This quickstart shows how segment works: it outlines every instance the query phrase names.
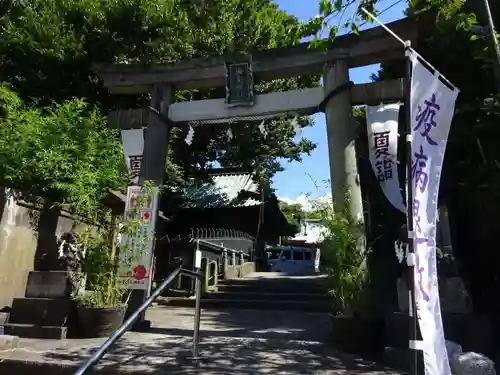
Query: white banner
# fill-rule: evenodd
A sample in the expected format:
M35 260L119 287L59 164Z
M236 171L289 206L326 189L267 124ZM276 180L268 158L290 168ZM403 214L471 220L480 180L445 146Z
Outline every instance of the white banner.
M425 375L451 375L444 337L439 297L436 258L436 224L439 186L445 150L456 101L458 89L451 89L441 82L438 72L431 73L417 58L418 54L412 50L410 58L412 62L411 103L412 139L413 222L415 237L414 241L416 257L415 274L415 291L418 319L423 341Z
M125 226L129 226L133 223L134 236L130 236L126 233L121 235L120 257L120 276L132 279L130 285L130 289L135 289L148 290L152 273L152 263L154 238L157 208L159 195L158 188L154 188L150 197L146 196L144 191L142 191L140 186L128 186L127 197L124 218ZM140 206L137 206L139 200Z
M125 161L130 178L133 185L138 184L140 170L141 168L143 154L144 148L144 129L128 129L121 131Z
M383 192L391 204L397 209L403 212L407 212L405 206L401 192L398 174L397 161L398 129L398 120L400 104L382 104L378 106L365 106L366 115L370 162L376 177L379 182Z

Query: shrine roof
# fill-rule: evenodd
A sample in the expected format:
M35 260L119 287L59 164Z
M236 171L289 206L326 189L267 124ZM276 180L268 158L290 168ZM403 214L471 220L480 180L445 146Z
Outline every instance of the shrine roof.
M182 193L184 202L182 208L212 208L235 207L254 206L260 204L259 195L259 185L254 181L250 172L225 172L222 171L211 174L211 181L200 184L191 184L184 187Z

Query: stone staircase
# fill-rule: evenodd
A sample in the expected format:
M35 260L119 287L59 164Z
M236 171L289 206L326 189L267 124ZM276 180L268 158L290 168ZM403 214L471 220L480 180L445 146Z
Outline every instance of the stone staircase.
M255 273L244 278L225 280L218 282L216 291L209 291L204 294L202 300L202 308L219 309L229 308L238 309L278 310L284 310L310 312L329 312L331 305L331 299L325 294L324 279L320 276L284 276L274 273ZM159 300L159 304L166 304L170 306L187 307L194 307L195 299L191 297L163 297Z
M63 340L67 337L69 325L74 313L74 307L70 298L71 290L71 285L69 281L69 273L65 271L31 271L28 277L25 298L14 298L7 320L3 325L5 334L8 335L26 338L51 339Z

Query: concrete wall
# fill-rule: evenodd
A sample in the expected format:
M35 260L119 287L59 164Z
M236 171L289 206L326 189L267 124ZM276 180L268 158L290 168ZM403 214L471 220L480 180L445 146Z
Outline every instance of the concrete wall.
M0 309L11 305L13 298L24 297L28 273L34 269L39 270L50 269L57 258L57 236L72 229L73 220L68 217L61 216L57 210L42 212L33 209L26 205L16 203L15 199L9 194L0 194L0 212L1 216L0 225Z
M254 272L255 272L256 268L255 266L255 262L245 262L244 264L240 265L230 265L226 263L224 266L224 279L232 279L237 278L244 277Z

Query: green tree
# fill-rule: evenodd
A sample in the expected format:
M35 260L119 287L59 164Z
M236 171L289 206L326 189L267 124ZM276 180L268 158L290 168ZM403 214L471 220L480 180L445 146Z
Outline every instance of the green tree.
M373 20L362 10L363 8L373 15L377 15L376 6L381 4L382 0L362 0L358 1L348 0L319 0L319 12L318 16L308 21L303 27L305 32L314 37L313 42L313 46L319 46L326 47L336 36L341 29L350 29L353 33L358 34L360 25L368 22L373 24ZM447 21L452 21L459 28L467 29L476 22L475 14L470 12L470 9L466 6L466 2L461 0L407 0L410 10L416 10L420 13L427 11L432 11L436 16L436 22ZM327 37L323 37L326 33Z
M475 20L481 12L481 2L468 2L452 17L438 19L437 23L428 25L422 32L422 40L417 49L423 56L461 90L456 107L456 115L453 120L447 148L443 178L443 185L456 184L472 188L487 184L499 185L500 175L496 160L500 158L495 139L500 135L498 125L500 110L494 99L496 95L495 80L488 40L485 36L478 36L470 29L460 24L460 19ZM380 71L372 76L373 80L378 81L404 77L404 61L395 61L382 64ZM419 3L407 10L409 14L419 12ZM500 8L497 8L496 18L500 20ZM460 54L460 61L453 58L454 54ZM489 102L485 103L486 98L493 98ZM470 80L470 75L474 75L474 80ZM442 53L445 49L448 53Z
M467 48L462 44L460 51L467 49L473 53L475 59L479 59L487 70L494 71L497 59L493 58L494 51L488 35L479 33L473 26L486 25L487 23L483 0L407 0L408 7L405 14L411 16L415 16L420 21L419 40L425 40L425 44L431 40L441 40L442 48L445 42L444 35L458 42L464 42L464 38L473 41L478 41L475 46L467 45ZM373 15L377 15L376 5L381 5L381 0L362 0L358 1L346 0L319 0L319 15L303 25L303 31L314 37L311 46L315 48L326 48L333 41L340 30L350 29L352 33L357 34L360 26L369 23L374 23L373 19L362 10L364 8ZM498 15L499 9L496 4L492 4L493 16L496 21L500 19ZM384 12L399 2L395 2L378 11ZM490 83L482 87L491 87ZM465 56L464 60L471 61ZM401 72L402 68L396 69ZM496 38L500 38L499 33ZM381 73L383 78L383 69Z
M455 1L443 0L421 1L409 1L408 15L421 15L423 20L419 32L419 44L414 46L418 52L460 89L460 93L446 151L442 182L447 199L456 202L460 201L458 197L465 197L478 192L478 188L484 186L498 186L500 174L497 161L500 157L496 140L500 134L498 126L500 114L494 82L494 71L491 47L486 37L475 34L472 26L482 19L482 1ZM398 274L395 270L393 255L384 250L393 244L385 239L392 233L396 233L403 222L404 218L387 204L386 198L372 188L369 192L370 198L370 208L375 208L371 215L376 224L371 237L375 236L373 257L370 263L374 266L373 277L380 277L378 285L393 285ZM493 282L485 283L484 275L489 273L491 280L496 280L498 272L494 269L487 270L482 264L478 273L466 259L466 273L470 275L471 284L479 285L477 289L483 291L488 288L493 291L499 286ZM375 80L383 80L404 77L404 61L384 62L381 70L371 78ZM320 27L329 27L329 21L337 10L326 9L322 14ZM350 20L354 33L363 15L358 13ZM373 293L387 299L387 292L380 288L375 288ZM467 250L467 245L457 244L456 248L463 252ZM461 236L457 234L457 243L469 236L473 238L472 234ZM495 20L500 20L500 8L496 7ZM402 161L400 172L404 177L404 157L400 157ZM318 40L317 46L326 45L327 41ZM454 218L458 221L464 221L460 216L464 211ZM483 104L485 98L491 98L488 105ZM349 2L340 1L342 8ZM367 150L367 145L364 141L363 150ZM366 131L362 136L366 141ZM381 2L371 1L372 5ZM373 261L376 256L379 260Z
M288 222L293 225L299 229L301 222L306 216L306 214L301 204L295 203L297 204L291 204L284 202L280 202L280 208Z
M71 100L44 110L24 107L19 97L5 85L0 85L0 186L7 186L23 193L24 199L37 203L42 196L51 204L62 206L86 218L98 218L103 198L111 190L119 190L125 186L126 177L123 165L123 156L115 150L121 150L120 138L116 131L108 128L103 117L82 100Z
M180 60L206 56L215 56L233 52L293 45L299 42L303 32L300 21L278 9L270 0L225 0L221 1L171 0L63 0L26 0L3 7L0 22L0 65L0 81L9 82L28 105L40 106L63 102L74 97L84 98L90 103L98 106L105 115L111 109L144 106L149 98L142 96L111 97L91 69L94 63L172 63ZM227 142L226 127L206 125L197 129L193 144L189 146L183 142L186 130L177 129L171 139L167 170L170 183L177 183L211 167L216 161L223 166L248 167L258 171L261 177L269 180L281 168L280 159L300 161L303 154L311 152L315 146L308 140L294 141L295 131L287 118L268 123L269 135L265 138L258 132L256 123L238 123L233 126L234 139ZM307 77L261 83L255 88L259 92L287 90L318 84L318 77ZM224 97L223 88L176 93L178 100ZM302 127L312 125L308 118L301 118L299 122Z

